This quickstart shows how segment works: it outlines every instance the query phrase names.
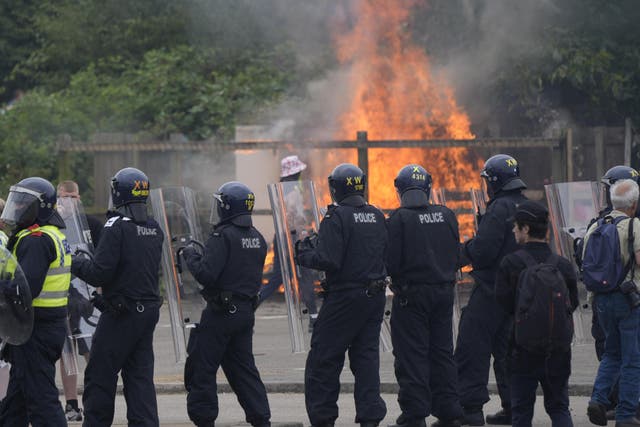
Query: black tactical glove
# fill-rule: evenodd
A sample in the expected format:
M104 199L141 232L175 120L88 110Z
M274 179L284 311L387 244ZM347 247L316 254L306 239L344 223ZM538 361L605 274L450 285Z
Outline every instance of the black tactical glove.
M299 264L298 259L300 254L314 250L317 246L318 235L314 231L310 235L301 240L296 241L295 246L295 255L294 253L295 262Z

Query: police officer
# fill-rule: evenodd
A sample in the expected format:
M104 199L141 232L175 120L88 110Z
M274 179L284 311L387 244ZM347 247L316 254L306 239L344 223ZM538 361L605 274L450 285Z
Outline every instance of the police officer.
M187 390L187 407L189 418L198 426L214 426L219 411L216 390L216 375L220 365L245 412L247 422L254 426L270 426L270 411L265 387L261 380L252 352L252 342L255 319L254 314L267 248L264 238L252 224L251 214L254 206L255 195L247 186L239 182L228 182L221 186L215 195L215 206L219 219L205 245L204 253L200 254L191 244L182 251L188 268L199 283L204 286L202 293L207 303L198 326L191 333L188 345L188 356L185 367L185 386Z
M463 412L457 397L457 373L453 358L452 322L455 284L458 261L459 229L455 214L443 205L429 205L432 177L422 166L413 164L401 169L394 182L400 201L400 208L392 212L387 222L389 237L388 271L392 279L394 295L391 319L391 330L395 361L395 373L400 387L398 399L402 414L394 427L414 427L425 426L425 418L432 413L439 419L438 426L459 426Z
M148 217L146 202L149 192L149 179L142 171L130 167L119 170L111 180L111 200L115 210L109 213L92 260L75 256L72 273L93 286L102 288L102 296L96 298L95 304L102 312L93 337L89 361L85 371L83 401L85 412L84 426L111 426L113 419L118 372L122 373L129 425L144 426L158 426L157 404L153 380L154 360L152 341L161 303L159 292L159 269L164 236L156 221Z
M70 279L71 253L65 237L60 230L65 224L56 211L56 191L52 184L43 178L33 177L22 180L11 188L1 219L12 232L7 247L17 259L25 274L33 297L34 317L33 333L25 344L18 346L8 346L12 365L7 394L0 407L0 426L25 426L30 423L34 426L66 426L67 422L58 397L58 390L55 384L55 363L61 355L66 333L67 304Z
M311 348L306 361L305 378L305 400L308 416L313 426L333 426L338 416L339 377L343 367L345 351L349 353L350 366L355 378L356 422L368 427L376 426L386 416L386 406L380 395L379 364L379 337L385 302L385 283L386 273L385 260L388 242L384 216L380 210L366 203L364 196L366 181L363 171L354 165L345 163L336 167L328 178L330 191L334 204L329 206L327 212L320 225L318 236L308 237L296 244L296 257L299 265L326 272L325 299L312 333Z
M497 154L487 160L481 173L482 181L489 199L485 213L480 220L476 236L465 243L462 255L472 264L475 284L468 303L461 316L455 356L458 372L459 394L466 415L463 424L475 426L484 425L483 405L490 400L487 387L491 355L494 357L494 371L501 401L502 408L497 414L487 416L487 424L511 425L509 380L507 366L507 347L512 323L510 319L497 303L494 296L494 285L496 273L500 262L505 255L514 251L518 248L512 232L513 225L509 219L514 215L517 204L527 199L521 192L526 186L520 177L519 165L513 157L503 154Z

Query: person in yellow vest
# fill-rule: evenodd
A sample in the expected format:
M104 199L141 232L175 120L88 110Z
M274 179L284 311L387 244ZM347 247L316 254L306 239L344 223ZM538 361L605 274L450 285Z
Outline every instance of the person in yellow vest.
M17 259L23 270L32 294L34 311L34 328L31 336L25 344L17 346L8 346L8 357L12 365L7 394L0 407L0 426L39 426L55 427L67 425L55 382L55 365L61 354L66 334L67 298L70 281L71 251L64 235L60 230L65 224L56 211L56 190L50 182L40 177L30 177L11 187L1 219L10 235L7 247Z

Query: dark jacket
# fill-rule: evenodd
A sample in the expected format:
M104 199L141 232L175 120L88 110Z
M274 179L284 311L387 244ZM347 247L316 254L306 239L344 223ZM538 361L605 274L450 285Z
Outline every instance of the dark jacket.
M514 254L509 254L504 257L500 265L496 275L495 288L495 297L499 305L508 313L513 315L515 313L516 293L520 273L526 268L526 264L521 258ZM578 299L577 282L577 278L572 263L564 258L560 258L558 265L558 269L565 279L571 301L572 311L576 309L579 303ZM524 245L524 250L531 254L536 261L540 262L544 262L548 259L552 252L548 244L544 242L530 242Z
M458 252L459 236L458 223L454 213L447 207L440 205L425 205L427 206L402 207L392 212L387 221L389 239L388 274L392 277L394 284L412 283L427 284L451 283L455 281L458 261Z
M339 206L330 205L327 212L320 225L317 245L315 249L305 251L298 254L298 263L302 266L326 272L327 285L329 289L338 289L342 287L351 287L355 284L367 284L373 280L384 279L387 274L385 264L388 241L384 215L380 210L373 206L365 203L363 199L358 197L346 197Z
M470 259L473 270L471 274L478 284L482 285L484 289L491 292L493 288L497 269L504 256L518 249L512 230L514 225L510 219L515 213L517 204L528 199L518 190L499 192L487 205L486 212L482 217L475 237L464 244L464 255Z
M164 236L156 220L150 219L145 223L137 224L129 218L119 215L114 215L105 224L92 260L81 257L74 257L71 272L79 278L96 287L101 287L105 298L116 296L123 296L133 300L150 301L159 299L159 270Z
M260 232L252 226L243 227L229 223L216 225L205 244L204 254L185 252L185 260L190 271L197 281L204 286L203 294L217 290L222 291L229 291L249 297L254 297L260 289L263 269L267 251L267 244Z

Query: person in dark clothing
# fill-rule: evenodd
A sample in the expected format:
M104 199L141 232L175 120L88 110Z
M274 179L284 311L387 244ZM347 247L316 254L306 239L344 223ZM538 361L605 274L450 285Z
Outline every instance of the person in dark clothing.
M416 427L425 426L425 418L432 413L439 419L437 426L459 426L463 412L457 396L457 373L453 357L453 343L452 324L454 293L458 260L459 230L455 213L443 205L429 205L432 177L421 165L408 165L401 169L394 183L401 202L400 208L392 212L387 221L389 239L388 272L392 279L394 296L391 318L391 330L395 361L394 367L399 386L398 400L402 413L393 427Z
M512 322L509 317L495 301L494 292L495 275L502 258L518 248L512 232L512 223L508 220L515 212L517 204L527 200L521 191L527 186L520 178L519 165L513 157L503 154L498 154L488 159L481 174L482 181L489 198L485 214L481 217L476 235L473 239L467 241L462 249L463 264L471 263L473 270L471 274L475 281L474 287L467 306L463 310L460 321L456 348L454 356L458 370L458 381L460 401L465 413L463 425L482 426L485 422L482 407L490 399L487 388L491 355L494 359L493 366L502 408L497 414L487 416L486 422L492 424L511 425L510 396L507 364L507 346Z
M157 222L147 216L146 202L149 192L149 180L143 172L134 168L125 168L116 173L111 182L111 199L115 209L105 224L92 260L75 255L71 273L93 286L102 288L102 296L96 296L95 304L102 312L94 334L89 361L85 370L83 401L85 412L84 426L111 426L113 420L118 372L122 375L129 425L144 426L158 426L157 404L153 376L154 371L153 334L158 321L161 302L159 291L159 270L164 236Z
M569 427L573 425L569 409L568 381L571 371L571 349L559 349L546 353L533 352L517 345L513 333L510 340L511 404L512 426L531 427L537 388L539 382L544 394L544 405L554 427ZM525 201L519 205L515 214L515 221L513 232L517 243L524 245L523 250L539 263L547 262L553 254L546 240L549 222L547 209L535 202ZM501 262L496 275L495 288L495 298L503 310L512 317L515 313L519 279L522 272L528 266L517 252L505 256ZM559 256L554 256L553 260L557 263L557 268L563 277L570 296L571 313L578 307L577 278L571 262Z
M12 367L6 396L0 405L0 426L66 426L67 422L58 397L58 390L55 383L55 362L60 358L66 334L67 302L70 279L71 253L63 233L64 223L56 211L56 191L52 184L43 178L33 177L22 180L11 189L0 220L12 231L7 247L17 259L26 277L33 298L34 324L32 335L26 343L17 346L6 345Z
M354 165L345 163L336 167L329 177L329 188L335 204L329 206L326 214L321 222L318 236L310 236L296 243L296 257L298 265L326 272L325 299L314 327L305 372L305 400L308 416L313 426L333 426L338 416L337 400L340 388L339 377L344 364L345 353L349 352L350 366L355 378L356 423L369 427L377 426L386 414L386 406L380 395L379 362L379 336L384 312L386 273L385 261L388 242L384 215L380 210L366 203L364 196L366 178L362 170Z
M189 418L198 426L214 426L219 411L216 390L216 375L220 365L246 414L246 421L255 427L270 426L270 411L265 387L260 378L252 352L253 331L255 320L254 314L267 248L266 242L258 230L253 227L251 215L255 199L254 193L244 184L237 182L228 182L220 187L216 195L216 208L220 221L214 228L205 245L204 253L200 254L193 245L187 246L182 253L190 271L198 282L204 286L202 293L207 303L197 327L190 332L184 380L187 393L187 407Z

